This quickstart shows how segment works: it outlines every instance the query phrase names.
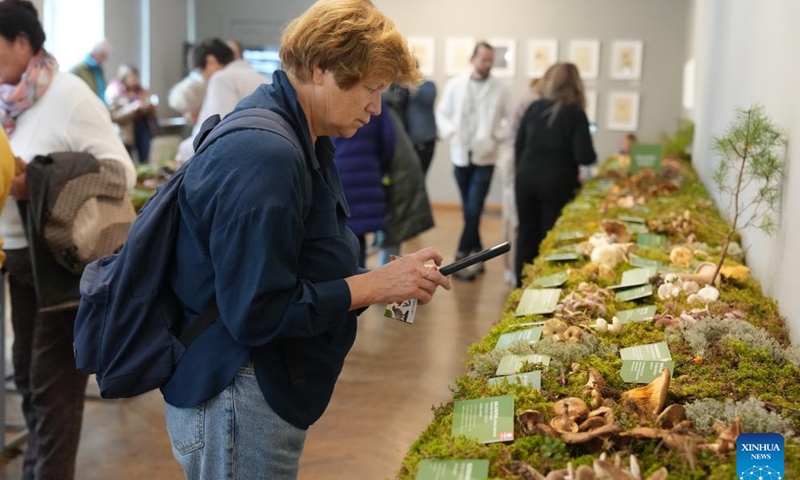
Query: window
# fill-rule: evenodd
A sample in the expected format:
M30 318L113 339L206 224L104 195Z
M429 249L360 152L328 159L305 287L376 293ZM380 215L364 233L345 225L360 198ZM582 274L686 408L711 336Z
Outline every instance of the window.
M62 70L68 70L83 59L92 48L96 44L104 38L104 0L44 0L43 7L43 26L47 37L45 47L58 61Z

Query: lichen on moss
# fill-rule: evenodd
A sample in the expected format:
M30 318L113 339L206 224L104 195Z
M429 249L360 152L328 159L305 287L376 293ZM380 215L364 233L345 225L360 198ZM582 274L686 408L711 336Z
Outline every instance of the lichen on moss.
M778 414L767 410L763 401L751 397L744 401L734 401L728 398L724 402L708 398L699 400L685 405L687 418L692 421L697 430L707 435L714 435L715 431L713 428L716 423L725 426L730 425L735 418L740 418L743 432L754 433L780 433L786 436L793 436L792 422Z

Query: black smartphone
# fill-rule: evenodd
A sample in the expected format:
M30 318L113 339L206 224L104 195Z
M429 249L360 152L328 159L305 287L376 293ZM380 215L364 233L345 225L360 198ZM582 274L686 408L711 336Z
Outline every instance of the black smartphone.
M494 246L477 253L468 256L455 262L440 268L439 272L443 275L447 276L479 262L487 261L488 260L510 251L510 245L507 241Z

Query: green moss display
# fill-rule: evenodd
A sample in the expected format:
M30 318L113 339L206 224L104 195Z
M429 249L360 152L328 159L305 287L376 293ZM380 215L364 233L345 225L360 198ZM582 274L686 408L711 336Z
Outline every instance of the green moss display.
M505 303L500 320L481 341L469 347L468 373L455 379L453 401L513 394L516 411L538 410L548 422L554 417L553 405L557 400L573 396L590 402L586 386L590 366L599 372L610 390L625 391L636 387L621 380L618 348L667 341L676 366L668 393L667 404L691 405L695 412L716 411L723 422L731 411L743 411L749 422L762 418L789 431L800 432L800 367L800 349L789 346L786 325L774 300L763 296L758 281L722 278L720 301L708 305L688 303L687 294L663 300L656 296L631 302L616 302L613 296L606 300L607 321L620 311L653 303L658 308L654 321L626 324L618 335L592 332L597 311L572 316L564 321L580 325L584 332L579 344L563 344L544 339L533 345L516 344L499 353L493 351L500 334L521 329L516 324L543 321L553 316L514 316L523 290L512 291ZM588 236L601 231L601 219L628 215L646 218L649 227L668 237L668 246L664 251L640 247L635 255L669 264L671 247L686 245L695 250L691 269L704 261L717 262L721 256L720 233L728 229L689 163L670 160L658 177L646 171L634 177L616 171L616 157L604 162L599 177L589 182L576 200L566 207L557 224L541 244L539 257L523 271L527 284L536 278L566 271L568 276L561 298L580 290L583 281L605 287L618 283L623 271L634 268L626 263L614 267L614 278L600 278L586 257L574 262L546 262L547 254L575 248L576 241L559 241L560 234L579 230ZM514 443L483 445L468 438L450 436L453 407L452 401L433 409L434 420L409 450L397 478L414 479L419 461L426 458L489 458L491 478L517 479L514 462L525 462L543 474L572 465L590 465L598 452L589 452L584 445L567 445L559 439L539 435L525 436L518 423ZM720 456L705 450L692 453L667 448L660 439L639 439L607 444L608 453L636 454L645 477L664 465L670 472L669 478L725 480L736 477L734 451ZM540 353L552 356L551 364L543 373L541 391L505 382L491 387L487 382L503 353ZM786 437L785 478L800 478L800 443L796 437ZM634 412L608 400L615 413L615 422L626 430L643 422ZM725 263L730 266L740 264L739 248L734 247ZM632 208L620 207L619 199L628 196L638 199ZM701 433L710 444L716 439L708 424ZM714 321L726 328L712 328ZM535 364L526 370L540 369Z

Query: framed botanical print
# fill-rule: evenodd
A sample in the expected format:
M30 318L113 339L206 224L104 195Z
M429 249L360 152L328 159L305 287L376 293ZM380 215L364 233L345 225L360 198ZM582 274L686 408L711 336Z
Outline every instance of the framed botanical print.
M513 78L516 73L516 40L508 38L495 38L487 40L494 50L494 62L492 70L492 75L499 78Z
M608 130L633 132L637 130L638 126L639 107L640 97L638 92L631 92L613 91L608 93L608 99L607 126Z
M418 62L419 69L423 76L429 77L434 74L435 66L435 41L433 37L426 37L412 36L407 38L408 45L411 52Z
M585 112L590 123L591 124L596 124L597 122L596 118L597 108L597 90L585 90L586 105Z
M548 68L558 62L558 41L554 39L530 39L527 43L527 68L526 73L529 78L542 78Z
M638 40L620 40L612 42L611 49L610 78L617 80L637 80L641 79L642 70L643 42Z
M445 71L446 75L451 76L468 72L471 67L470 61L476 42L475 38L463 37L452 37L445 40Z
M570 40L569 57L569 61L577 66L582 79L597 79L599 75L600 42L597 40Z

